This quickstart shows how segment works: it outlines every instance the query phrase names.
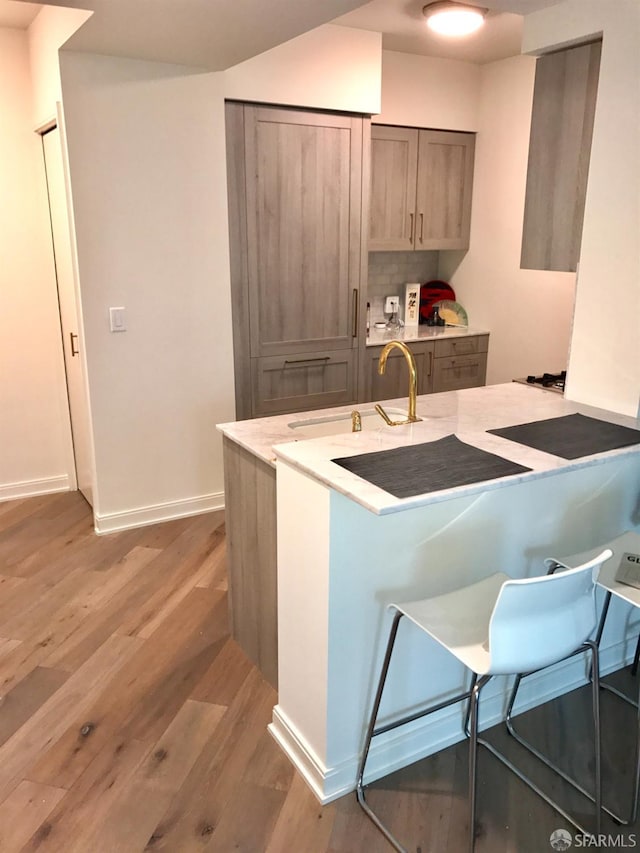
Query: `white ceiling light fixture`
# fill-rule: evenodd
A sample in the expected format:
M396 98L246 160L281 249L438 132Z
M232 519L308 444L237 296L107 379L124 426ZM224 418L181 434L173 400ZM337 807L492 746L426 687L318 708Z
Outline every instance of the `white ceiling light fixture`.
M487 9L461 3L453 2L453 0L438 0L438 2L432 2L423 7L423 13L428 27L438 34L448 36L464 36L473 33L483 25Z

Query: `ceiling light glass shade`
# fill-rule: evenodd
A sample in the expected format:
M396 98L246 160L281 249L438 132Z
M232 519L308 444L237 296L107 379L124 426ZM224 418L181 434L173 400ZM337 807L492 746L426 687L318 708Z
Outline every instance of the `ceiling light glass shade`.
M423 7L423 13L426 17L429 28L441 35L450 36L463 36L474 32L482 26L487 10L482 8L442 0L442 2L434 2Z

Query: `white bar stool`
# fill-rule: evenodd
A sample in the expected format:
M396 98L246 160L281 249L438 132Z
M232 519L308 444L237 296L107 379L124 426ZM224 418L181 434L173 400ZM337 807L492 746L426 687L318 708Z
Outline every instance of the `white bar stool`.
M513 580L503 573L497 573L477 583L441 596L408 603L388 605L395 611L358 770L356 792L359 804L395 849L404 853L404 849L366 802L363 777L371 743L374 737L461 701L469 700L464 728L469 740L469 792L470 850L474 851L475 835L477 747L480 742L579 831L586 832L582 826L490 744L478 737L478 706L481 689L496 675L515 675L541 669L584 651L591 651L595 757L594 790L597 835L600 831L601 800L598 645L588 638L596 626L595 585L600 565L611 556L611 550L604 550L600 555L571 570L529 579ZM472 682L469 690L450 699L376 728L376 721L400 621L404 616L445 648L472 672Z

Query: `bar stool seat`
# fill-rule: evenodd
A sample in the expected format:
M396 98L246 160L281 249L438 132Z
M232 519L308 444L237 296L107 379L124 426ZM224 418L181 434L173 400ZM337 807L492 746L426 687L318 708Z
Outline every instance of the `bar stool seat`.
M494 675L513 675L538 670L585 651L591 652L595 756L594 790L596 833L600 831L601 794L600 763L598 648L589 637L596 626L595 583L600 566L612 553L606 550L581 566L560 573L516 580L503 573L498 573L471 585L441 596L388 606L395 611L358 770L356 792L359 804L396 850L405 850L366 802L364 774L372 738L461 701L468 701L464 731L469 739L469 792L470 850L474 851L475 829L477 744L484 745L523 781L581 832L586 830L490 744L478 738L478 705L481 690ZM404 617L446 649L472 672L470 689L427 708L376 727L376 722L400 621Z

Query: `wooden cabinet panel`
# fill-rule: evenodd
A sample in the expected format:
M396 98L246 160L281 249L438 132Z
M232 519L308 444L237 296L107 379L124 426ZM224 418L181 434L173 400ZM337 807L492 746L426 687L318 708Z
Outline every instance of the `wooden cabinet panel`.
M339 350L330 352L302 353L280 356L272 356L251 360L253 401L252 416L259 416L339 405L355 401L355 350Z
M414 129L373 125L371 129L371 184L370 209L369 250L374 251L397 250L409 250L413 248L415 217L416 183L416 173L418 149L418 131Z
M356 319L360 265L360 234L362 179L362 120L344 115L331 115L293 110L245 106L245 161L251 357L352 348L357 334Z
M475 138L473 134L433 131L420 131L419 142L415 248L428 250L435 249L468 249L469 241Z
M387 400L402 397L408 397L409 379L408 365L404 356L399 350L394 350L389 354L384 375L380 376L377 371L379 359L383 346L366 348L366 364L364 372L364 379L365 383L364 394L360 396L360 402L366 402ZM430 342L413 342L408 345L413 354L416 364L418 380L418 395L429 393L431 388L434 352L434 344Z
M227 548L228 546L229 606L231 635L276 689L278 672L277 611L276 498L276 470L224 436L223 441Z
M475 353L488 351L488 335L475 335L471 336L456 338L448 338L435 341L435 358L466 355Z
M481 386L486 383L487 352L481 352L474 355L438 358L434 359L433 380L432 389L434 393Z
M579 258L600 61L601 41L542 56L537 60L532 114L521 259L521 268L543 270L576 271Z
M468 247L472 193L475 134L373 125L371 129L371 189L369 247L370 251L391 250L408 250L463 249Z

